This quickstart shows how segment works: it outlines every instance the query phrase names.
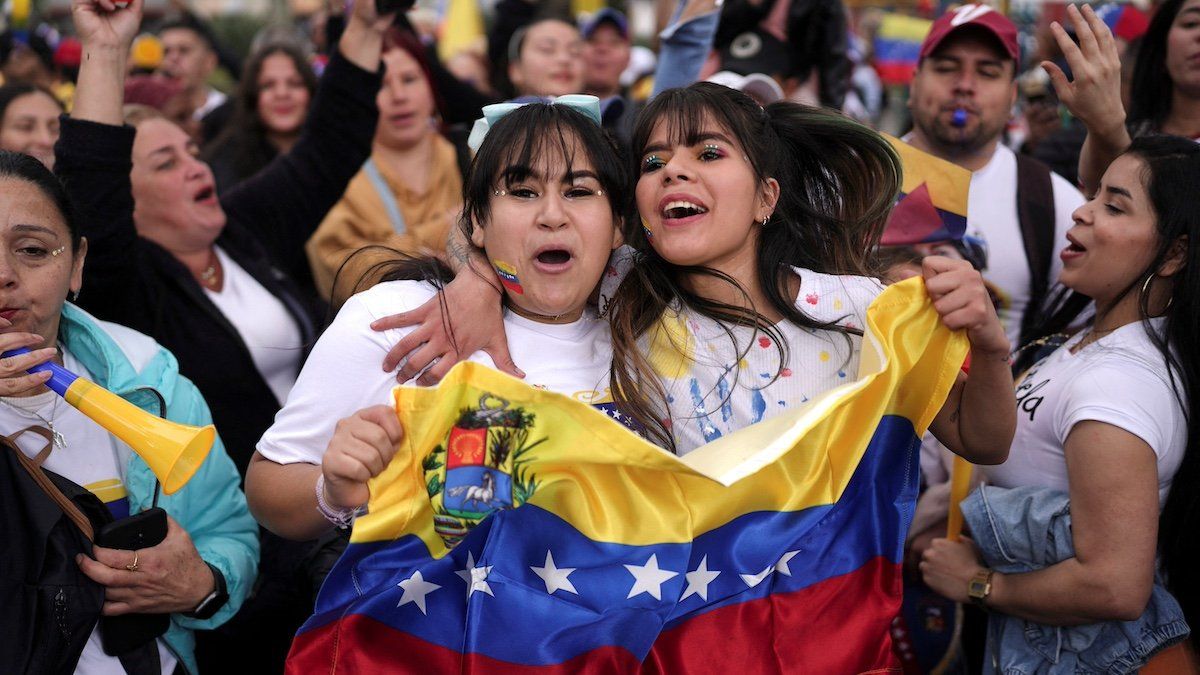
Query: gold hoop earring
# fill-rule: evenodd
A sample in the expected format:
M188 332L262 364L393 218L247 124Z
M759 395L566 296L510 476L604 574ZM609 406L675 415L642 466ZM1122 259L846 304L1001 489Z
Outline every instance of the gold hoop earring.
M1150 285L1156 275L1151 272L1143 283L1141 289L1140 297L1145 313L1150 316L1150 306L1149 308L1150 299L1148 296ZM1155 316L1163 316L1170 307L1173 301L1173 297L1168 297L1168 301L1161 311L1163 313Z

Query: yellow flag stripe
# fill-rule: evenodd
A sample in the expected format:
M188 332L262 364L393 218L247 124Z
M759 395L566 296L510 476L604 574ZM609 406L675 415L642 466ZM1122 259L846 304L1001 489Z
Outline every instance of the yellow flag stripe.
M371 483L370 513L356 521L352 542L391 540L408 533L418 535L436 558L446 554L446 547L433 528L433 511L420 461L442 442L462 409L487 392L537 415L530 438L547 438L534 452L533 470L540 485L528 501L558 515L592 540L633 545L686 542L743 514L759 511L795 511L836 502L849 482L883 414L900 415L912 421L918 435L927 428L950 390L967 350L966 337L943 328L919 278L915 278L887 289L868 309L868 324L858 379L793 410L723 438L681 458L643 440L593 408L565 396L537 389L479 364L459 363L436 390L398 386L393 397L407 436L389 467Z

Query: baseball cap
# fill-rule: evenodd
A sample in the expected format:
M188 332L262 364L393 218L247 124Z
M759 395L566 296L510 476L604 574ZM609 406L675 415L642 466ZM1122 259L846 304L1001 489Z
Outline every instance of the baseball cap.
M995 36L1008 56L1015 61L1019 61L1019 46L1016 26L1005 16L987 5L969 4L945 13L935 21L921 46L918 58L923 59L932 54L947 37L955 31L966 26L980 26Z
M590 39L596 30L606 22L614 26L623 39L629 39L628 22L624 14L612 7L604 7L593 14L580 25L580 33L585 40Z
M758 28L738 34L730 43L720 50L720 63L722 70L744 75L755 73L771 75L791 76L793 67L792 52L788 45L764 30Z
M782 89L775 80L761 73L753 73L745 76L729 71L722 71L709 76L706 81L718 84L741 91L749 95L764 105L783 99L784 95Z

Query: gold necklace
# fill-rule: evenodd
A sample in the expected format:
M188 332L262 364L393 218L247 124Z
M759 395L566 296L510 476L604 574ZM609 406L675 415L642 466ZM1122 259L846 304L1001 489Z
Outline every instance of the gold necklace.
M1100 339L1114 332L1122 326L1102 331L1097 331L1093 328L1085 335L1080 340L1077 344L1071 347L1071 353L1075 354L1086 346L1096 342Z
M213 287L217 285L218 264L219 260L216 255L215 250L211 250L210 264L203 270L199 274L200 282L206 286Z

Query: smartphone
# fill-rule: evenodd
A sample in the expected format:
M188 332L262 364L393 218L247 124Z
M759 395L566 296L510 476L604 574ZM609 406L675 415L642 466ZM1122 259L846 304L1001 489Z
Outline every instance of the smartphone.
M117 616L102 616L99 624L102 647L108 655L119 656L163 635L169 627L170 614L128 614ZM153 547L165 539L167 532L166 512L162 509L155 507L132 516L109 523L102 527L95 537L95 544L107 548L131 551Z

